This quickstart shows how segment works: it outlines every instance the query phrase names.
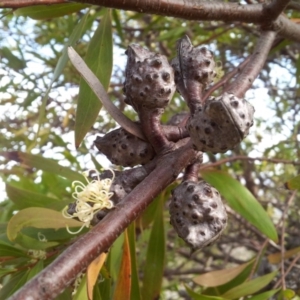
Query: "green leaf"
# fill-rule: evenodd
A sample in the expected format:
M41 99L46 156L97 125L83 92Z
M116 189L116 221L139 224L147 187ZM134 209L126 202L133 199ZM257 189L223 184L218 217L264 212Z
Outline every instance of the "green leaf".
M27 270L25 271L21 271L14 274L12 276L8 282L0 289L0 299L8 299L9 295L10 296L25 284L26 282L29 271Z
M139 279L137 266L136 255L136 242L135 244L136 239L135 222L133 222L129 225L128 230L128 236L130 248L131 262L131 292L130 299L133 300L140 300L141 296L139 284Z
M284 184L285 188L289 189L290 190L300 190L300 175L299 175L295 177L290 180Z
M247 280L248 280L249 276L252 271L253 267L253 265L255 261L253 260L249 265L245 267L245 268L239 275L235 277L230 281L229 282L222 285L216 287L206 288L205 290L205 294L210 295L221 295L228 291L229 290L241 284Z
M144 140L145 138L140 126L135 123L123 114L120 109L115 106L110 100L106 91L101 83L94 73L90 69L84 61L72 47L68 47L68 53L69 57L73 65L95 94L97 98L102 104L117 123L127 131L132 134Z
M162 283L164 266L165 252L165 234L164 230L163 209L164 199L162 196L159 200L159 204L156 211L155 217L150 236L148 246L146 259L144 271L143 284L142 291L141 292L143 300L150 300L159 298Z
M44 262L43 260L39 260L29 272L28 274L27 281L28 281L43 270L44 266Z
M56 242L48 242L40 241L36 239L19 232L14 241L15 242L25 248L29 250L44 250L51 247L57 246L60 243Z
M19 16L29 17L36 20L42 20L60 17L66 15L79 11L87 7L88 7L88 5L72 3L68 3L66 4L41 5L33 6L32 6L21 8L14 10L14 15Z
M253 261L250 261L250 262L243 264L233 268L214 271L208 272L195 277L193 280L196 283L202 286L209 287L213 287L221 285L227 283L239 275L248 265L253 263Z
M278 296L278 300L288 300L293 299L295 300L300 298L294 298L295 294L295 293L296 292L290 289L284 289L286 290L281 290L279 295Z
M15 71L19 71L25 68L26 66L26 61L23 60L14 55L10 49L6 47L2 47L1 49L0 47L0 54L1 60L4 59L5 59L8 61L7 66L11 68Z
M121 22L120 23L119 11L115 9L113 9L112 12L112 16L115 23L115 26L120 39L121 39L122 42L124 42L123 29Z
M300 84L300 56L299 56L296 63L296 75L297 83Z
M5 243L2 241L0 241L0 253L1 257L7 256L8 257L12 256L15 257L26 257L28 256L27 253L15 247Z
M31 207L20 211L10 219L7 228L7 235L10 241L14 241L22 229L28 227L46 228L50 228L57 229L66 227L67 225L70 227L82 227L82 222L77 221L73 219L68 219L64 217L61 212L59 212L45 208L39 208Z
M36 145L37 140L44 116L47 102L48 100L48 96L51 90L53 84L61 74L68 61L68 59L67 50L69 46L73 46L77 41L84 33L87 29L90 24L88 21L89 14L89 10L81 19L74 29L63 49L62 54L58 61L54 71L53 76L49 85L42 100L42 103L39 110L40 110L38 122L38 128L35 137L35 142L27 149L30 150Z
M112 49L113 45L112 40L111 11L105 8L105 12L98 27L91 40L87 52L85 62L91 70L99 79L105 89L107 90L109 85L112 69L112 60L113 54ZM98 115L101 108L101 104L97 97L85 81L81 78L78 100L78 104L76 113L75 130L75 144L78 148L83 139L94 123Z
M68 288L66 288L63 293L62 293L58 296L54 299L57 300L74 300L72 296L72 291L70 287ZM93 300L100 300L102 299L98 299L96 298Z
M80 283L76 293L73 298L73 300L89 300L88 298L86 282L86 275L84 275Z
M42 157L43 156L31 154L18 151L12 151L10 152L4 152L0 153L8 159L16 161L27 167L31 168L35 168L51 173L65 177L71 180L82 180L85 178L81 174L66 167L61 166L56 160L51 159Z
M212 170L205 170L200 171L204 179L218 190L220 193L226 200L231 208L241 215L247 220L261 231L261 232L274 241L277 242L278 240L277 232L273 224L268 215L261 205L248 190L239 182L231 177L228 173L220 171Z
M228 299L221 297L211 296L199 294L193 291L192 289L185 285L185 288L189 296L194 300L228 300Z
M152 201L152 202L138 218L136 221L137 227L141 230L143 230L149 227L149 226L153 221L155 218L155 213L159 204L159 198L157 198ZM163 191L162 193L164 193Z
M10 269L6 268L8 269L0 268L0 278L4 276L9 273L13 273L18 270L15 269L10 268L12 269Z
M253 294L257 292L269 284L277 274L278 272L276 271L260 277L259 277L249 281L247 281L238 286L237 286L223 294L222 296L230 299L234 299Z
M249 298L246 299L250 300L266 300L271 299L271 297L277 293L280 289L275 289L277 290L272 290L258 294Z
M51 208L56 210L60 210L64 208L67 204L66 201L61 201L58 199L50 197L48 197L42 194L33 192L28 190L21 189L9 184L6 184L6 191L9 198L11 200L17 205L18 209L22 209L30 207L40 207Z

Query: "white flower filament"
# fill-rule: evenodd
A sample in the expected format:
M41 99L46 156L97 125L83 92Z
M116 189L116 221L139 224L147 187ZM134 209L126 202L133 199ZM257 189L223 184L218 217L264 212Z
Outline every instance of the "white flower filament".
M67 231L72 234L76 234L80 232L84 227L89 227L92 220L95 214L99 211L105 209L111 209L113 206L113 202L109 199L112 197L113 193L109 191L112 183L115 177L113 170L109 170L112 172L112 179L108 179L108 178L101 180L99 174L96 170L89 170L89 172L84 172L82 173L85 178L87 182L87 185L79 181L74 181L71 186L75 187L75 191L72 195L75 200L76 198L75 214L74 212L71 216L68 212L68 206L64 209L62 213L65 218L77 218L84 223L78 231L74 232L70 231L67 225ZM97 175L97 180L88 181L88 175L90 171L95 171Z

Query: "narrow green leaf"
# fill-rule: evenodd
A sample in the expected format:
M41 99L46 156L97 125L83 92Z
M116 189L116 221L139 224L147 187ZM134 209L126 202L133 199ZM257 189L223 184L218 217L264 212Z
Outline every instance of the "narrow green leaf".
M212 296L205 295L199 294L193 291L192 289L185 285L185 288L189 296L194 300L228 300L227 298Z
M46 228L50 228L57 229L66 227L67 225L70 227L82 227L82 222L77 221L73 219L68 219L63 217L62 213L52 210L44 208L39 208L31 207L20 211L10 219L7 228L7 235L10 241L14 241L17 237L18 233L24 228L29 227Z
M6 275L6 274L11 273L17 271L16 269L8 269L0 268L0 278Z
M78 288L75 295L74 294L73 300L88 300L87 290L86 283L86 275L84 275L83 278L82 278Z
M143 300L150 300L159 298L162 283L164 266L165 252L165 234L164 230L163 209L164 198L162 196L159 200L159 205L158 205L156 213L149 240L145 265L144 271L143 284L142 291L141 292Z
M300 175L299 175L295 177L290 180L284 184L285 188L289 189L290 190L300 190Z
M99 285L95 285L93 292L93 300L102 300L101 294L100 292Z
M272 296L276 294L280 289L275 289L277 290L272 290L259 294L256 295L246 299L250 300L267 300L272 298Z
M238 286L237 286L223 294L222 296L230 299L234 299L253 294L257 292L263 288L270 283L277 274L278 272L276 271L260 277L259 277L249 281L247 281Z
M108 112L114 119L118 124L122 126L125 130L134 135L144 140L145 138L140 127L123 114L110 100L103 86L95 74L91 71L87 65L74 49L72 47L68 47L68 53L69 57L72 63L76 69L89 86L94 93L97 98L106 109Z
M228 282L222 285L215 287L206 288L205 290L205 294L210 295L221 295L235 287L241 284L247 280L248 280L250 274L252 270L254 262L256 261L252 260L252 262L247 266L245 268L240 274Z
M36 20L42 20L54 18L59 17L73 13L81 10L87 7L89 5L72 3L68 3L66 4L42 5L32 6L21 8L14 10L14 15L19 16L29 17Z
M64 47L62 51L62 54L58 61L54 71L52 79L43 97L41 105L39 110L40 110L38 122L38 128L35 136L34 143L32 143L31 147L28 148L28 151L32 149L36 144L37 140L44 116L45 112L46 105L48 100L48 96L51 90L53 84L61 74L63 69L67 63L68 59L67 52L67 50L69 46L73 46L77 41L84 33L87 29L88 27L91 23L88 22L89 12L89 10L81 19L75 27L73 31Z
M64 292L59 295L54 299L56 300L74 300L72 296L72 289L69 287L65 289ZM98 299L96 298L93 300L100 300L102 299Z
M113 51L111 17L111 11L108 8L104 13L100 23L91 40L87 52L85 62L91 70L99 79L103 86L107 90L109 85L112 69ZM85 81L81 78L78 100L78 104L76 113L75 130L75 144L78 148L83 139L94 123L98 115L101 108L101 104L97 97Z
M0 299L8 299L9 297L26 283L26 281L29 271L27 270L25 271L21 271L14 274L12 276L8 282L0 289Z
M295 298L297 299L293 298L295 297L295 291L294 291L290 289L284 289L286 290L281 290L279 295L278 298L278 299L282 300L280 299L285 300L290 300L294 299L294 300L298 299L300 298Z
M299 56L296 63L296 73L297 83L300 84L300 56Z
M8 63L7 64L8 67L13 69L15 71L19 71L25 68L26 66L26 61L19 58L12 53L11 49L10 49L7 47L3 47L1 48L0 49L0 53L1 59L7 59Z
M12 256L15 257L26 257L28 256L26 252L19 249L15 247L5 243L2 241L0 241L0 253L1 257L7 256L8 257Z
M130 300L140 300L141 296L139 284L139 280L137 267L136 254L136 245L135 240L136 242L135 226L135 222L133 222L129 225L128 230L128 236L130 248L131 258L131 291Z
M110 299L111 291L112 279L110 275L109 271L111 267L111 257L110 252L106 260L105 266L103 266L100 273L103 279L98 285L99 291L100 291L101 299ZM95 290L96 286L94 289Z
M9 184L6 184L6 191L9 198L12 201L17 205L18 209L22 209L30 207L41 207L50 208L54 209L59 210L63 209L66 205L66 201L61 201L58 199L50 197L48 197L42 194L33 192L28 190L21 189Z
M44 250L51 247L57 246L60 243L56 242L46 242L40 241L36 239L19 232L14 241L15 242L25 248L29 250Z
M82 180L84 179L81 174L66 167L61 166L56 160L51 159L42 157L43 156L31 154L18 151L12 151L10 152L4 152L0 153L2 155L6 157L7 159L16 161L27 167L31 168L35 168L51 173L65 177L71 180Z
M101 170L102 168L102 167L97 160L92 154L90 154L92 162L93 162L95 167L97 170Z
M115 23L116 29L120 39L121 39L122 42L124 42L123 29L123 28L121 24L119 15L119 11L115 9L113 9L112 12L112 16Z
M217 286L222 285L229 282L230 281L240 274L249 264L253 263L253 261L250 261L250 262L243 264L233 268L214 271L208 272L195 277L193 280L196 283L202 286L209 287L213 287Z
M146 209L138 218L136 221L137 227L141 230L143 230L147 228L152 223L155 218L155 213L157 210L158 205L159 207L159 199L157 198L152 201L152 202Z
M277 242L278 240L277 232L271 220L266 212L261 205L248 190L239 182L231 177L228 173L214 170L205 169L201 171L203 178L209 183L217 189L226 200L231 208L241 215L247 220L261 231L261 232L274 241Z
M27 281L28 281L36 275L43 270L44 266L44 262L43 260L39 260L29 272L27 277Z

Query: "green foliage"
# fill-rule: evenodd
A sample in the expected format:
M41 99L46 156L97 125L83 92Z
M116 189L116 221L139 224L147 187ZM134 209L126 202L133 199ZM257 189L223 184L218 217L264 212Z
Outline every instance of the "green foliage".
M67 46L73 46L107 89L112 102L132 120L136 120L136 113L129 107L125 106L121 89L124 78L124 51L130 43L137 43L165 55L170 60L175 56L176 41L187 33L195 45L206 45L215 52L215 59L220 62L225 75L253 50L257 34L254 25L190 21L132 12L104 9L72 3L50 6L37 6L18 9L0 19L3 32L0 38L0 93L2 113L0 117L1 168L0 175L6 185L6 196L0 204L0 282L3 286L0 290L0 299L6 299L47 266L73 242L74 236L67 232L66 226L77 228L83 224L73 219L63 218L61 211L72 201L72 180L84 181L81 170L93 168L100 169L103 157L92 148L92 140L97 133L105 133L116 126L114 122L101 108L100 102L70 64L67 54ZM127 229L128 241L122 234L112 245L94 288L94 300L109 299L123 294L118 287L128 284L127 294L132 300L161 298L166 299L238 299L243 296L254 300L271 299L276 296L292 300L299 292L299 275L296 268L286 275L286 290L273 287L280 278L279 272L274 270L283 259L286 265L299 256L299 193L295 193L294 202L289 204L290 190L299 191L299 170L300 145L299 132L300 58L297 47L292 41L282 40L271 52L266 65L248 98L256 109L256 122L248 137L239 148L222 155L205 154L205 161L212 163L224 161L217 166L220 170L202 169L201 174L204 179L216 187L224 198L224 202L230 206L228 227L223 236L213 245L190 256L188 249L169 224L169 216L167 210L170 191L179 181L166 189ZM88 299L86 291L88 279L84 274L73 297L74 284L65 290L57 299ZM173 114L189 110L177 93L161 119L165 124ZM278 244L278 232L285 234L285 245ZM130 268L131 277L120 283L125 271ZM285 211L288 202L290 207L283 223L278 221ZM258 162L242 158L248 156L262 158ZM286 12L294 18L299 18L299 12ZM277 248L285 247L286 251L279 253ZM264 95L262 87L268 90Z
M112 68L112 39L111 16L111 11L108 9L104 11L102 19L89 44L85 61L91 70L99 79L105 89L108 89ZM97 97L85 81L81 78L80 87L80 91L78 97L78 103L75 126L75 144L78 148L83 139L95 122L101 107L101 103Z
M278 241L277 233L275 228L272 222L267 214L263 208L260 204L247 189L236 180L232 178L227 174L223 172L219 172L214 170L203 170L201 174L205 180L211 184L217 189L232 208L260 230L264 234L268 237L276 242Z

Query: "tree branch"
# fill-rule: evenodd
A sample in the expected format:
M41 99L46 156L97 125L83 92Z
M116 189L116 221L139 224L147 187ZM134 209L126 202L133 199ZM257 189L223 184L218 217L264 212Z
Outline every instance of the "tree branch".
M15 9L29 6L38 5L47 5L63 3L69 3L69 1L67 0L4 0L2 1L0 0L0 8L15 8Z
M226 92L231 93L240 98L242 98L248 89L252 86L253 82L263 67L268 56L269 52L271 48L276 35L275 31L263 31L258 41L253 54L252 53L251 58L242 71L233 83L232 83L226 88Z
M217 162L204 164L199 168L201 169L212 168L217 167L223 164L240 160L254 161L256 160L261 161L265 161L276 164L280 163L285 164L300 165L300 162L288 160L280 159L273 158L275 159L264 157L254 157L256 158L251 157L238 155L238 156L229 157L218 161Z
M239 3L205 2L201 2L194 0L142 0L138 1L134 0L76 0L75 2L95 5L125 10L136 11L136 12L169 16L190 20L197 20L208 21L212 20L217 21L232 22L239 21L247 23L262 24L260 25L273 23L268 28L276 31L286 38L300 42L300 25L290 21L286 16L280 15L275 22L272 21L276 11L278 14L278 7L282 7L282 0L275 1L271 6L273 13L272 17L268 15L269 11L263 4L240 5ZM0 0L0 8L17 8L34 5L45 4L53 4L70 2L71 1L53 0Z
M241 21L246 23L265 24L272 24L269 29L275 30L283 36L296 41L300 42L300 25L294 23L281 14L274 23L273 16L268 15L269 11L263 4L241 5L238 3L226 3L210 1L198 3L200 1L192 0L142 0L138 1L134 0L76 0L76 2L86 3L119 9L135 11L142 13L155 14L180 18L188 20L200 20L204 21L217 20L227 22ZM282 4L283 0L278 0L270 9L276 11L276 8Z
M216 90L221 87L226 85L229 81L231 79L242 70L249 61L251 57L251 55L246 58L246 59L230 72L225 75L215 84L207 91L203 97L202 101L205 102L210 95Z
M264 14L268 15L270 19L275 20L284 10L287 6L290 1L291 0L273 0L273 1L264 5Z
M181 170L194 161L198 153L191 149L191 144L186 141L185 145L162 158L153 172L148 176L128 195L100 222L86 234L81 237L72 245L63 252L56 260L30 281L23 286L19 291L9 298L11 300L47 300L56 298L76 277L78 273L85 269L100 253L107 251L112 244L128 225L137 218L140 213L146 208L159 193L175 179Z

